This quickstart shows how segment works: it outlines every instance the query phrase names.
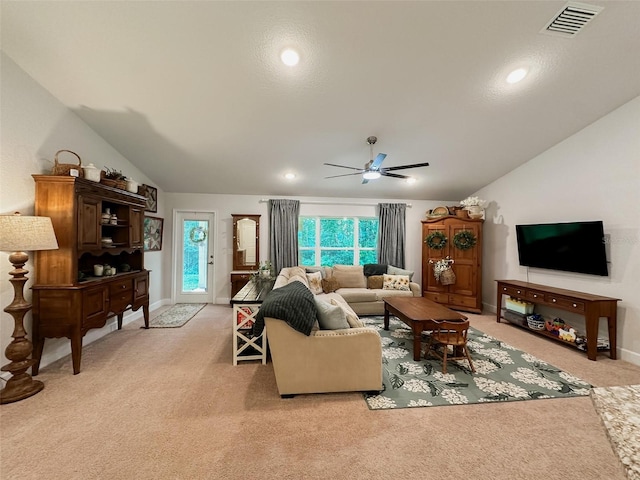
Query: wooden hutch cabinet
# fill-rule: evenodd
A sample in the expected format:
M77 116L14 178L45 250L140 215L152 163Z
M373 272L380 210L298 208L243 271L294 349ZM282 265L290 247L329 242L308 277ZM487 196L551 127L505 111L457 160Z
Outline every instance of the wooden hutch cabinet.
M483 220L470 219L451 216L422 220L422 280L423 296L433 301L454 309L478 313L482 312L481 271L482 243L482 232ZM444 285L435 279L434 272L434 263L447 257L453 261L451 265L456 278L455 283L448 285ZM454 244L454 235L464 231L471 232L476 240L475 245L467 249L457 248ZM426 241L427 236L438 231L446 237L446 244L442 249L430 248Z
M35 252L35 279L37 283L33 287L33 338L35 362L32 373L37 376L45 338L70 338L74 375L80 372L82 338L90 329L103 327L109 318L116 316L118 329L122 327L123 314L126 310L143 308L145 328L149 326L149 273L144 267L143 226L146 197L84 179L67 176L33 175L36 184L35 215L51 217L59 246L58 250ZM108 265L116 268L116 273L108 276L94 276L94 265ZM107 209L117 217L107 221L102 218ZM101 242L106 237L113 239L111 245Z

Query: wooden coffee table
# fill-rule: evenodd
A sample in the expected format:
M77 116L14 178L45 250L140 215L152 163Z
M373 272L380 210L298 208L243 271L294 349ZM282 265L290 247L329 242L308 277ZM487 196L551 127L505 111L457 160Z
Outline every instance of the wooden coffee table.
M389 331L389 315L392 314L396 316L411 328L413 333L413 339L414 361L420 361L422 331L434 330L436 321L465 321L467 317L459 313L423 297L392 297L384 300L385 309L384 320L384 329Z

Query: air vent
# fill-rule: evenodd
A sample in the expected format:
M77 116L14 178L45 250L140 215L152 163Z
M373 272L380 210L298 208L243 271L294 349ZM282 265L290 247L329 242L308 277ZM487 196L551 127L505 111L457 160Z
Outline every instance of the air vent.
M569 2L541 31L541 33L566 37L573 37L583 29L604 7L596 6L573 2Z

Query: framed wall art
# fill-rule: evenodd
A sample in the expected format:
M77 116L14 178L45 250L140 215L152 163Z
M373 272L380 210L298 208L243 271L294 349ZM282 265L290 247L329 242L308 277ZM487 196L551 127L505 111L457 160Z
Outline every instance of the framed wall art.
M146 196L146 203L145 210L153 213L157 212L157 188L144 184L139 187L140 194Z
M162 247L163 221L163 218L147 216L144 217L144 251L160 251Z

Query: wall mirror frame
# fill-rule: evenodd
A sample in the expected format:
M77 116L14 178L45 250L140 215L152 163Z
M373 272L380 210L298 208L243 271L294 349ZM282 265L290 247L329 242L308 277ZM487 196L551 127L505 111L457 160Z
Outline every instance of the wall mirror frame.
M258 269L259 265L259 259L260 215L250 215L232 214L233 226L233 270L240 271L254 271Z

